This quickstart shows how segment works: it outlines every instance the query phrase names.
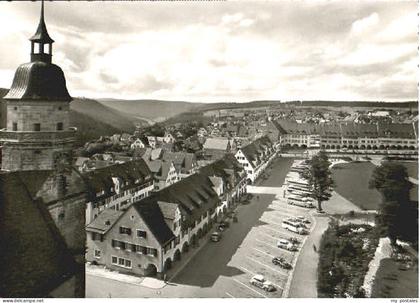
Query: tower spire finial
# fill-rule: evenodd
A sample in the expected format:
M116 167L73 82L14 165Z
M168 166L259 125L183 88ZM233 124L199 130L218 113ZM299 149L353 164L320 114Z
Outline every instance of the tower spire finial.
M44 22L44 0L41 0L41 22Z
M51 62L52 52L52 44L54 41L49 35L46 26L44 18L44 0L41 0L41 9L40 18L37 30L35 34L30 38L31 44L31 61L38 61ZM44 47L46 45L49 47L47 53Z

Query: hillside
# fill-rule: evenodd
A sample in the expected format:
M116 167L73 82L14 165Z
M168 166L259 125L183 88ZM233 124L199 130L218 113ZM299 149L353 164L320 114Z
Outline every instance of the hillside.
M78 128L77 136L79 144L83 144L87 141L92 140L104 135L110 135L123 132L133 133L135 129L135 124L146 124L145 121L131 117L128 115L103 105L95 100L89 99L81 99L75 98L70 104L70 124ZM0 111L0 126L5 128L5 111L4 102L1 102ZM0 89L0 101L7 92L7 89Z
M87 142L94 140L102 136L107 136L122 132L126 130L116 128L99 120L93 119L89 116L79 112L71 110L70 113L70 117L71 125L75 125L78 129L77 134L77 139L78 145L82 145Z
M134 117L117 110L104 105L97 101L92 99L87 99L75 98L70 104L70 108L74 111L88 116L96 120L100 121L118 129L125 130L130 130L134 131L136 123L144 124L145 121Z
M179 101L172 101L150 100L128 100L106 99L99 99L98 101L104 105L130 115L134 117L142 118L147 120L156 122L160 122L167 119L182 113L191 111L197 109L204 104L198 103L194 103Z

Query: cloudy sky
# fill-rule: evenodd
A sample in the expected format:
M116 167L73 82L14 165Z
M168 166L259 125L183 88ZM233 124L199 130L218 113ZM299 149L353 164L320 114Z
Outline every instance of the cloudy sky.
M46 20L49 33L55 41L53 61L64 70L69 91L74 96L123 98L127 99L144 98L209 102L223 101L281 100L417 100L417 34L416 1L308 1L210 2L46 2ZM38 23L40 3L24 2L1 2L0 7L0 87L10 87L16 66L29 60L30 45L27 39L35 32Z

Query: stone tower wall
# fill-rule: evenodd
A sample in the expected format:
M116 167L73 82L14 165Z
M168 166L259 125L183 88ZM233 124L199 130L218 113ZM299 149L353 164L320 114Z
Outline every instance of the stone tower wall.
M13 123L17 123L17 131L34 131L34 124L38 122L41 126L41 131L57 131L57 123L63 123L63 131L69 128L69 102L47 101L7 101L7 130L12 131L13 127Z
M28 146L23 145L6 143L2 149L2 170L12 171L25 170L50 170L55 168L55 160L59 155L66 154L71 157L72 147L72 143L62 144L51 147L53 146L32 145Z

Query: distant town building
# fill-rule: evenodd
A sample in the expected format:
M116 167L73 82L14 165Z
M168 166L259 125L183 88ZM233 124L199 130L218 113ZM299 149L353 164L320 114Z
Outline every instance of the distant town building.
M298 123L294 121L288 120L279 120L274 121L274 124L279 131L280 141L282 146L300 147L309 148L320 148L320 141L319 126L316 124L302 123Z
M174 165L171 161L155 160L151 161L146 161L146 163L153 174L154 178L154 190L157 191L162 189L172 184L173 184L179 180L177 172Z
M130 146L131 150L132 149L144 148L147 147L147 143L142 140L143 139L137 138Z
M169 161L173 163L177 173L180 179L185 178L193 174L198 170L198 166L197 161L195 154L191 153L181 152L171 152L165 151L162 156L162 160Z
M374 124L356 123L352 122L312 124L307 123L299 124L295 122L287 120L277 120L280 132L280 141L282 146L291 147L338 149L344 148L361 150L384 149L409 150L418 150L418 127L417 123L378 123Z
M149 196L154 188L154 182L152 173L143 159L141 159L121 164L117 164L94 170L86 173L83 177L89 190L89 195L86 204L86 224L88 224L106 209L120 210L126 208L133 203Z
M255 181L261 174L276 155L276 151L274 145L268 137L264 136L239 149L236 153L235 156L238 161L244 168L247 175L247 183L254 183Z
M231 143L234 141L227 138L219 137L214 138L210 137L211 138L207 138L203 146L204 156L207 159L212 159L214 160L222 158L225 154L231 152L232 147Z

